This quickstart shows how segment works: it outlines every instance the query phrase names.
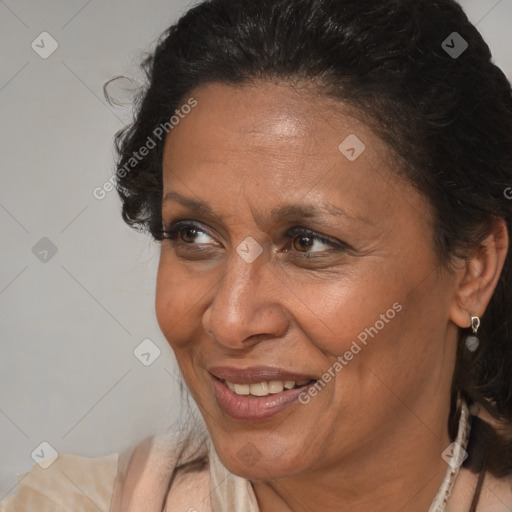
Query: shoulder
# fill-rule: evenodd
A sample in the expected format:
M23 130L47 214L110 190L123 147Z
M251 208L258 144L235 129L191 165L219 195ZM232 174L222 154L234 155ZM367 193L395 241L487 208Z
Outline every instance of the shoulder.
M0 512L67 512L72 509L87 512L161 512L165 508L166 512L178 511L211 512L210 490L211 484L208 460L208 443L184 443L174 435L156 434L118 454L92 458L63 453L45 470L36 463L29 472L18 476L18 484L15 494L0 503ZM186 470L174 471L178 463L189 462L202 457L207 463Z
M207 466L206 468L186 473L183 472L179 473L170 490L165 500L165 510L168 512L176 511L191 512L212 512L211 493L211 479L209 469Z
M60 453L53 463L45 469L37 464L27 473L18 476L18 484L15 494L0 503L0 512L31 512L35 510L39 512L60 512L69 511L72 504L74 510L80 510L84 512L96 512L100 510L109 510L118 463L118 455L114 454L102 457L85 457L73 454Z
M151 436L133 448L122 453L120 457L119 468L115 481L111 512L159 512L164 509L169 512L174 510L204 512L211 512L209 499L199 499L202 494L208 498L210 489L210 476L208 463L191 471L175 471L177 465L193 460L202 454L207 455L207 445L198 440L189 443L171 432Z

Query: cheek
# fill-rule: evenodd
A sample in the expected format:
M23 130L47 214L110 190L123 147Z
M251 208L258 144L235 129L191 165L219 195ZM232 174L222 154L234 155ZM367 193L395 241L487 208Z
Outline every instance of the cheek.
M326 355L340 355L349 350L353 341L359 340L360 344L378 333L380 335L388 332L392 323L397 323L398 309L402 309L400 304L395 304L404 295L397 280L384 283L382 277L376 278L367 267L357 275L335 276L331 279L316 283L298 290L294 290L297 299L295 303L296 320L306 332L306 336Z
M452 344L448 346L444 334L448 321L448 303L447 282L432 275L414 289L396 279L387 281L387 286L368 296L356 290L348 295L338 311L344 311L345 321L340 318L337 323L339 338L333 336L329 350L343 358L332 359L338 361L337 400L355 405L360 398L379 407L387 403L389 407L401 407L397 396L407 403L414 403L416 396L422 393L429 396L441 393L451 374L450 369L454 356Z
M175 351L185 347L191 336L191 332L201 326L201 307L204 302L208 287L205 288L204 280L194 279L185 271L162 252L158 269L155 300L155 309L157 321L164 336Z
M155 301L155 309L157 321L164 336L173 351L182 375L196 401L201 399L195 392L197 386L193 384L196 378L194 369L197 349L194 339L200 339L201 319L201 296L204 300L205 291L198 280L194 280L181 271L181 267L161 256L157 277Z
M443 284L435 279L428 279L415 289L410 286L409 279L402 279L393 272L388 272L380 265L381 272L374 273L368 268L360 275L304 289L298 298L297 304L303 303L297 318L307 337L324 356L324 369L341 377L337 382L344 392L362 392L361 386L369 386L373 391L378 384L373 374L378 374L387 383L394 384L397 377L406 384L422 378L423 373L432 365L440 366L440 348L433 346L432 339L442 339L442 331L446 326L446 294ZM429 331L427 326L433 323L436 327Z

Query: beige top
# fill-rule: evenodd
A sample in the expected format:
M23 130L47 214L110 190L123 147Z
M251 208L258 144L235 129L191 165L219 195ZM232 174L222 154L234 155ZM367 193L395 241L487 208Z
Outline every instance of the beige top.
M71 454L60 454L57 460L46 470L36 465L27 473L18 477L19 484L15 494L0 504L0 512L161 512L167 491L170 472L176 455L176 446L168 436L154 436L126 452L95 458L84 457ZM165 505L165 512L259 512L257 502L250 482L229 472L220 461L211 442L209 444L210 463L204 470L180 476L173 484ZM478 512L512 512L512 478L498 480L487 475L478 508ZM448 503L447 512L468 512L477 477L465 469L461 469Z

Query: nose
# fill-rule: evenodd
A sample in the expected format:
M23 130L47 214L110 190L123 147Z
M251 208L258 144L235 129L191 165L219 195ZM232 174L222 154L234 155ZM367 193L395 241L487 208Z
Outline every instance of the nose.
M244 261L235 251L228 261L226 275L219 281L212 300L203 315L202 321L204 329L220 344L231 349L245 349L265 339L280 338L284 336L288 328L289 323L283 305L279 302L282 295L282 284L262 255L250 264Z

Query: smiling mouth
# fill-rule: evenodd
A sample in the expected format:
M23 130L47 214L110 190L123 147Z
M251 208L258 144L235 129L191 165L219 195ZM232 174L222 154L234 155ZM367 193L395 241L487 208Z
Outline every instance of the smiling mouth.
M265 397L271 395L305 387L317 381L315 379L298 381L290 380L275 380L263 381L249 384L247 383L236 383L211 375L217 380L223 383L234 393L239 396L258 397Z

